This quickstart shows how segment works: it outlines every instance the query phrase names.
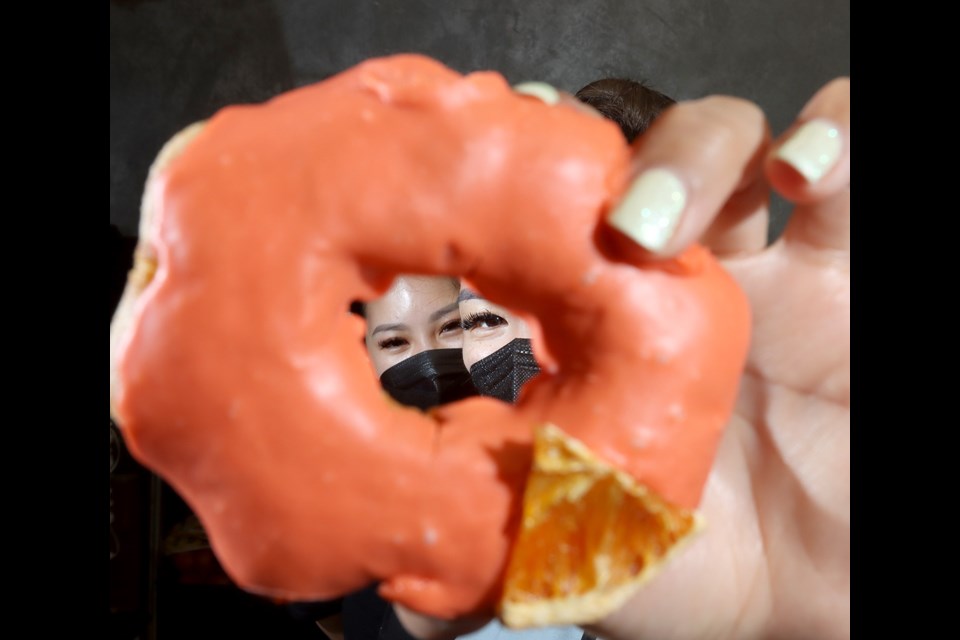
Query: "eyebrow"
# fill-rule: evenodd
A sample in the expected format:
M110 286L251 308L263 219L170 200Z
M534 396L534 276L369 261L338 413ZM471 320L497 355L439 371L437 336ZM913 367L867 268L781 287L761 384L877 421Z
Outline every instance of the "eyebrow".
M472 299L484 299L474 292L468 289L464 288L460 290L458 297L457 303Z
M429 321L433 322L452 312L458 310L458 303L454 302L439 309L430 314ZM382 324L377 326L371 333L371 336L381 332L399 330L407 330L410 328L404 323L395 323L391 324Z
M401 330L407 329L407 325L402 323L396 323L392 324L382 324L377 326L371 333L371 335L386 331Z
M443 307L431 313L429 317L429 321L433 322L441 318L451 312L455 310L459 310L458 304L460 299L458 297L458 301L454 302Z

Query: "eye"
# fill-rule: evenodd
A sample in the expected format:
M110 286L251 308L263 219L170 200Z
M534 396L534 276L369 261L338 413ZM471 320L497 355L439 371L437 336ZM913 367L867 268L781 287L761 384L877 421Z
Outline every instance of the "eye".
M465 331L470 331L476 329L490 329L508 324L504 318L488 311L481 311L464 318L461 323L462 327Z
M456 331L460 331L462 329L462 325L461 321L459 317L444 323L440 328L439 332L441 335Z
M408 340L405 338L395 336L380 340L376 343L381 350L393 350L398 349L409 344Z

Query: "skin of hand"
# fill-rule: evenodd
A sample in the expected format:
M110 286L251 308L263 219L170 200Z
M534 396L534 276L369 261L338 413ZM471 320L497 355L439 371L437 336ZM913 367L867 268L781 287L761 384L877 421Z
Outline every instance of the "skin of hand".
M813 95L792 126L774 141L762 111L752 102L720 95L681 103L664 112L634 144L635 181L611 216L610 242L628 262L674 255L697 239L713 249L750 298L753 320L751 345L734 414L722 441L699 508L706 520L706 529L616 612L586 630L606 640L850 637L850 287L849 270L850 78L836 78ZM663 171L683 206L668 238L645 235L629 212L643 205L644 189L636 187L652 172L662 183ZM484 626L486 620L435 621L398 607L399 618L416 637L432 640L448 640ZM771 188L796 206L781 237L767 247L768 203Z

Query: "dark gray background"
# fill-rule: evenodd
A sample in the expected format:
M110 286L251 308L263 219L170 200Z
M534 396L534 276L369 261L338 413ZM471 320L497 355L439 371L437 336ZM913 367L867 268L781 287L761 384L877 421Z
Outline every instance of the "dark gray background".
M110 4L110 220L126 237L136 236L140 197L149 166L162 144L181 128L231 103L259 102L285 90L324 79L367 58L399 52L423 52L461 72L496 69L512 83L539 79L571 93L600 76L623 76L645 81L679 100L721 92L751 99L765 109L775 135L783 130L814 91L834 77L850 74L850 0L188 0L112 0ZM775 196L770 237L779 234L791 208Z

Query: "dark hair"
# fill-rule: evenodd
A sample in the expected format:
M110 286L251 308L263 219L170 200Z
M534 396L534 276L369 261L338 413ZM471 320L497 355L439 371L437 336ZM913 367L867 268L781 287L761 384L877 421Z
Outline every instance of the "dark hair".
M359 300L355 300L350 303L349 310L350 312L363 318L365 318L366 308L366 302Z
M576 97L619 125L628 142L632 142L635 138L646 130L657 116L668 107L676 103L674 99L637 81L620 78L605 78L591 82L576 92Z

